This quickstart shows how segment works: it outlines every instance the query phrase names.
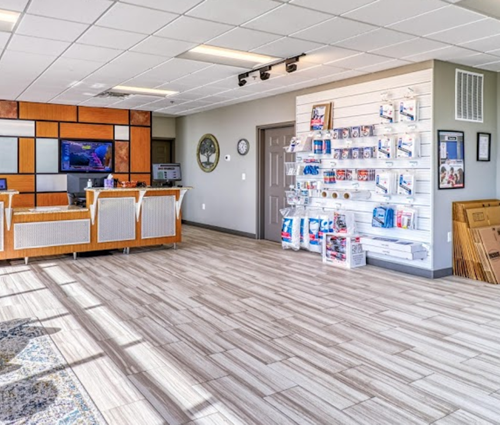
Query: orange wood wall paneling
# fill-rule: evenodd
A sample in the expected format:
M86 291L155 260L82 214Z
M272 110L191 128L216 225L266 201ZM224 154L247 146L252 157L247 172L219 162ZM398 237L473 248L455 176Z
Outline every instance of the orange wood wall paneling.
M130 153L131 163L130 171L134 173L150 173L151 169L151 136L149 127L131 127Z
M129 181L130 179L130 178L129 174L122 173L116 174L116 173L112 175L114 178L119 180L120 182L123 181Z
M66 191L63 193L43 193L37 194L37 206L57 206L68 205L68 200Z
M131 110L130 113L130 124L133 125L146 126L150 126L151 124L151 112L147 111L143 111Z
M28 138L19 138L19 173L35 173L35 144L34 139Z
M6 178L7 180L8 189L12 189L16 190L20 192L35 192L35 179L34 175L0 175L0 178Z
M78 116L78 121L88 123L97 123L114 124L129 125L129 111L121 109L101 108L87 107L81 106L83 107L79 107Z
M59 126L58 122L48 122L38 121L40 122L36 122L36 137L42 137L57 138L59 135Z
M88 139L99 139L110 140L114 139L114 125L83 124L77 124L61 123L60 130L60 137L63 138Z
M35 195L33 194L18 194L20 195L15 195L13 198L13 207L15 208L30 207L34 207L35 205Z
M18 105L16 101L0 101L0 118L3 118L16 119L18 114Z
M130 176L130 180L133 181L142 182L146 182L146 184L150 185L151 183L151 175L149 174L131 174Z
M75 106L39 103L21 102L19 104L19 118L23 119L36 120L59 121L70 121L77 122L77 107Z

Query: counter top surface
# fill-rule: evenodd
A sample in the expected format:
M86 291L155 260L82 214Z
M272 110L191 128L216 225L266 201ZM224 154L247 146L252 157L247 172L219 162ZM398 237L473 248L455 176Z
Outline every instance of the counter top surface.
M2 190L1 192L0 190L0 195L7 195L18 194L20 193L16 190Z
M166 187L147 187L125 188L111 188L113 189L105 188L85 188L86 191L93 192L110 192L115 191L119 192L132 191L138 191L142 190L149 191L170 191L191 190L193 187L189 187L173 187L172 188Z
M14 215L40 214L53 213L60 213L81 212L88 212L89 210L88 208L84 208L76 206L49 206L51 207L20 208L14 208Z

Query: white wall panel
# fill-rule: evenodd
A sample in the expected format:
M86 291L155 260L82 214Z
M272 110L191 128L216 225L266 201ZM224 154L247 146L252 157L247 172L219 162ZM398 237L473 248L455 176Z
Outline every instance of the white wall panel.
M36 173L57 173L59 169L59 163L58 165L59 157L59 141L56 139L40 139L40 138L36 140Z
M106 242L135 240L136 219L135 210L135 198L131 197L127 198L106 198L98 200L98 243Z
M36 178L37 192L65 192L67 189L67 176L64 174L50 174L45 175L37 175Z
M115 140L122 141L126 141L130 140L130 127L128 126L123 126L115 125L114 129L115 133Z
M0 136L32 137L36 136L35 135L35 122L33 121L16 120L4 119L0 119Z
M143 201L142 210L142 220L141 233L142 239L175 236L176 232L175 196L157 196L153 197L145 197Z
M14 138L0 137L0 173L18 173L18 139Z

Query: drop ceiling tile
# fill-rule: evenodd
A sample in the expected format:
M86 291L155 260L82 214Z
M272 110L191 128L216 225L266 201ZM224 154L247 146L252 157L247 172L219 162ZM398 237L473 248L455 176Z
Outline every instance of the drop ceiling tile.
M347 79L356 77L367 74L367 72L362 70L350 70L344 72L321 78L320 78L315 81L315 85L325 84L330 83L336 81L346 80Z
M76 40L88 27L88 25L60 20L51 18L29 15L24 15L16 31L17 34L71 42Z
M386 62L390 59L389 58L368 53L362 53L357 55L342 59L331 63L332 65L348 69L358 69Z
M500 72L500 61L496 61L498 62L494 62L487 64L482 65L478 68L485 70L493 71L496 72Z
M391 29L397 30L420 36L424 36L438 31L447 29L474 22L480 25L479 21L485 18L484 16L474 12L469 11L460 7L450 5L443 8L435 10L390 26Z
M496 62L499 58L496 56L491 55L483 53L473 55L462 58L456 59L456 63L469 66L477 66L488 63Z
M475 22L450 29L433 33L426 37L439 41L452 44L461 45L461 44L496 35L500 33L500 21L495 19L488 18L478 23Z
M279 3L269 0L233 0L229 1L225 0L207 0L187 13L187 15L223 23L235 25L240 25L265 13L272 9L278 7Z
M245 24L245 27L262 31L284 35L299 31L328 20L331 16L324 13L285 4Z
M482 52L487 52L491 51L498 50L500 43L500 34L491 37L483 38L482 39L464 43L460 46L468 48Z
M37 81L37 83L41 83L49 85L55 85L64 88L68 88L86 77L100 67L101 67L101 63L82 60L59 57L43 74Z
M225 72L220 70L217 66L209 68L191 74L174 81L194 87L199 86L206 85L215 81L222 80L229 76L234 76L236 82L237 75L241 73L247 71L239 68L233 68L233 71L229 72Z
M477 53L477 52L456 46L448 46L443 48L427 52L423 52L418 54L406 57L405 59L414 62L420 62L428 60L435 59L446 61L454 62L457 60L471 56Z
M312 1L308 0L291 0L289 3L292 5L301 6L312 9L336 15L340 15L363 6L376 2L378 0L352 0L348 1L342 0L316 0Z
M155 34L155 36L162 37L166 37L171 39L180 40L197 43L203 43L230 30L235 27L228 25L185 16L182 16L166 26Z
M200 99L204 97L215 95L216 94L221 92L218 88L211 86L202 86L204 87L199 87L189 91L183 93L182 96L184 97L187 95L195 95L199 96L196 98Z
M325 46L321 44L287 37L282 38L253 50L253 52L266 55L282 58L298 55L307 52L318 49Z
M87 0L83 1L79 0L32 0L28 9L27 13L40 16L43 16L90 24L93 23L114 3L108 0Z
M11 33L5 32L0 32L0 49L3 49L5 46L11 35Z
M310 41L327 44L332 44L376 29L376 27L363 23L339 17L324 22L301 31L291 34L293 37Z
M103 63L106 63L110 61L115 58L123 52L122 50L105 48L104 47L90 46L82 44L74 43L69 48L62 56L66 58L85 60Z
M183 1L175 0L120 0L124 3L133 4L140 6L171 12L175 13L182 14L188 11L188 10L201 3L204 0L181 0Z
M81 105L89 106L102 107L108 107L112 105L114 103L116 103L116 99L110 98L92 98L88 100L81 103Z
M422 38L417 38L412 40L407 41L390 46L379 49L373 50L373 54L374 53L395 58L400 58L415 55L421 53L439 49L447 46L446 44L431 40Z
M150 36L132 48L131 50L143 53L147 53L167 57L174 57L191 49L197 45L196 43L187 42L162 38L163 37Z
M209 41L209 44L215 46L244 51L248 51L259 47L277 40L281 38L281 35L272 34L239 27Z
M0 8L6 10L22 12L25 8L28 3L28 0L0 0Z
M152 34L167 24L175 19L178 15L166 12L120 3L114 3L116 4L97 21L97 25L99 26L145 34Z
M406 60L393 59L391 60L382 62L364 67L359 68L359 70L370 73L396 68L407 65L411 64L411 62Z
M107 28L92 26L83 36L79 38L78 43L89 45L104 47L123 50L127 50L139 42L145 39L147 37L141 34Z
M381 26L386 26L445 6L444 3L438 0L421 0L415 1L409 0L405 0L403 4L401 0L379 0L379 1L368 5L347 13L343 16L368 23Z
M25 36L17 34L14 34L8 46L8 50L30 53L41 54L53 56L58 56L66 49L70 46L70 43L61 41L32 37Z
M306 57L300 59L300 62L307 63L324 64L348 57L360 54L356 51L335 46L327 46L309 53Z
M367 52L399 43L416 38L414 36L391 30L381 28L337 43L336 46Z
M163 62L165 58L157 56L134 52L126 52L106 65L97 72L95 79L99 82L105 83L108 81L112 81L116 82L118 80L117 84L136 76L148 70L153 68Z

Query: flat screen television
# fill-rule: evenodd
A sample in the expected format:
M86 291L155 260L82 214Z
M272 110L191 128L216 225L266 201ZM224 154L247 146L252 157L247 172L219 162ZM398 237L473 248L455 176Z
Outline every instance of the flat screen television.
M82 173L91 172L95 173L98 172L108 173L113 172L113 142L103 141L75 140L61 140L60 153L60 172L78 172Z

